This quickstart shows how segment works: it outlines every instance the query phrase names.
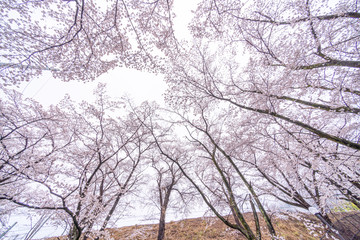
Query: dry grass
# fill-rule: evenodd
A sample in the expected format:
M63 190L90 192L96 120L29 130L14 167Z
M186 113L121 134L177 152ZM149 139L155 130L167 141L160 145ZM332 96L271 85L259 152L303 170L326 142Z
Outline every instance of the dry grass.
M246 239L236 231L228 227L216 218L212 217L203 218L187 219L179 221L167 223L165 237L166 240L225 240ZM279 238L277 239L296 240L316 240L321 238L324 234L326 230L314 216L301 213L278 213L271 216L275 229ZM150 224L148 225L137 225L107 230L115 240L156 240L158 227L156 224ZM261 220L262 239L271 239L266 228L265 222ZM252 214L248 212L245 216L249 223L251 228L255 231L255 227ZM324 237L323 239L333 239ZM54 240L57 238L51 238L50 240Z

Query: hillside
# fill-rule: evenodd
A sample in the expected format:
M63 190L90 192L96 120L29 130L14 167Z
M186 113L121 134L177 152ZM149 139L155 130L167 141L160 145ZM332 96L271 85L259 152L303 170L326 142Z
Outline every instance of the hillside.
M210 239L225 240L245 239L235 231L229 228L216 218L210 217L201 218L187 219L179 221L167 223L166 230L165 239L170 240L177 240L181 239L188 240L203 240ZM286 212L288 213L280 213L272 214L273 223L278 235L278 239L294 240L298 240L302 239L307 240L315 240L319 239L325 235L326 230L314 216L301 213ZM137 240L151 240L157 238L157 224L150 224L148 225L138 225L112 229L107 229L113 239L120 240L136 239ZM255 228L252 219L252 214L248 213L244 216L249 220L251 227ZM263 221L261 227L264 233L263 239L270 239L269 235L266 235L266 229ZM335 239L328 235L321 239ZM50 240L55 240L59 238L51 238Z

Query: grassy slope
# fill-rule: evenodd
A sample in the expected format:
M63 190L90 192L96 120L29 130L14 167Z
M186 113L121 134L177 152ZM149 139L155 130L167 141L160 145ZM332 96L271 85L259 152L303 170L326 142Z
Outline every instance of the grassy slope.
M245 239L235 231L229 228L220 221L215 218L198 218L194 219L188 219L175 222L171 222L166 225L166 239L169 240L188 239L195 240L215 239L222 240ZM283 237L283 239L292 240L307 239L305 240L318 239L326 232L320 223L315 217L302 214L298 214L288 213L290 214L273 215L272 217L274 226L278 235ZM122 228L110 230L114 239L156 239L157 235L157 225L140 225L138 226L124 227ZM265 223L263 221L261 224L262 231L264 235L262 239L271 239L266 233ZM252 219L252 214L246 214L246 218L250 221L250 225L254 230L254 222Z
M203 218L187 219L179 221L167 223L165 237L166 240L204 240L208 239L225 240L245 239L235 231L229 228L216 218L210 217ZM302 239L307 240L316 240L321 238L324 234L326 230L322 226L318 220L314 216L300 213L278 213L271 216L273 223L279 237L278 239L294 240L298 240ZM125 240L134 239L138 240L143 239L149 240L156 239L157 235L157 224L151 224L149 225L140 225L125 227L114 229L108 229L108 231L115 240ZM261 222L261 226L263 234L263 239L271 239L267 233L265 222ZM252 214L245 214L246 219L250 222L250 226L254 229L254 222L252 219ZM325 237L322 239L334 239ZM54 240L58 238L51 238L50 240Z

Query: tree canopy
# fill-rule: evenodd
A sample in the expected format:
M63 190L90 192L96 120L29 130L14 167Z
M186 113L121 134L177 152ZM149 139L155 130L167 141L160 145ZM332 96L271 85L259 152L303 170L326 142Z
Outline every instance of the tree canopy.
M316 207L323 218L328 220L327 211L335 199L344 200L360 208L360 118L360 54L359 50L360 16L358 2L341 0L231 1L203 0L199 2L189 27L193 38L183 42L176 38L174 0L143 1L116 0L99 3L91 0L35 1L1 1L0 72L2 96L0 100L0 200L5 208L16 206L56 213L58 218L66 219L71 226L68 236L72 239L106 236L106 227L140 195L143 189L153 180L160 213L160 226L164 230L166 207L184 206L189 208L201 199L216 216L248 239L258 239L266 235L276 235L266 202L274 198L292 207L306 209ZM168 89L165 96L167 106L161 109L157 104L145 102L137 107L128 99L112 100L106 94L106 87L100 84L95 91L97 102L77 104L67 97L57 105L45 108L33 100L23 98L20 93L8 89L8 85L16 85L35 78L45 71L64 81L91 81L111 69L120 66L164 74ZM259 224L259 217L265 220L268 229L262 230L258 224L252 229L244 217L244 203L253 214L255 222ZM156 174L147 176L150 167ZM159 239L164 238L164 232L159 233Z

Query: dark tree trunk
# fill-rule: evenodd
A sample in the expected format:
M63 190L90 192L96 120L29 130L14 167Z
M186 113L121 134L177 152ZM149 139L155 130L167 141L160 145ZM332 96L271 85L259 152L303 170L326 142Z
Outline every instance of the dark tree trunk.
M158 236L157 240L163 240L165 235L165 221L166 211L166 207L162 206L161 208L161 212L160 216L159 225Z
M166 226L165 222L166 212L168 205L170 197L171 192L174 185L174 181L173 181L170 186L167 187L165 191L165 195L163 200L161 196L160 198L161 202L160 201L161 206L161 210L159 224L158 236L157 240L163 240L165 235L165 226ZM159 189L160 191L162 190L160 189Z
M74 223L73 225L68 236L70 240L79 240L81 236L82 232L83 231L76 226L75 225Z

